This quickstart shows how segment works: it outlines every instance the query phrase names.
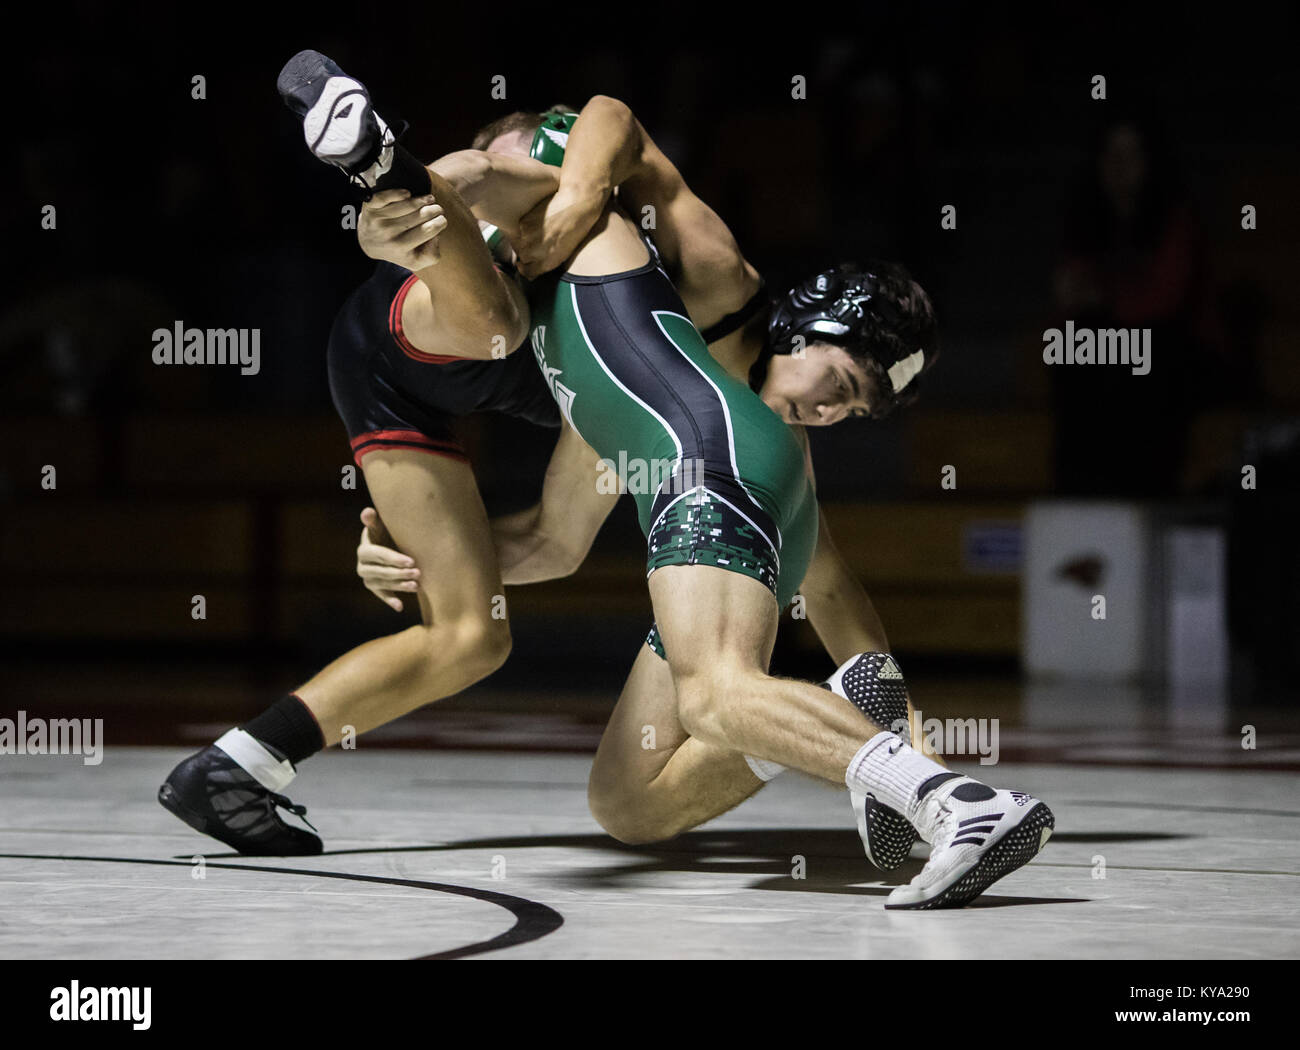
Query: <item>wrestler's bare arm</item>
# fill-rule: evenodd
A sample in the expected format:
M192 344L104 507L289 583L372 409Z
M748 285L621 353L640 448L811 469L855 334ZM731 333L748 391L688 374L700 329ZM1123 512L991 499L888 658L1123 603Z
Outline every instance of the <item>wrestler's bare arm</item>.
M832 540L824 513L819 511L820 524L816 550L799 591L805 599L808 618L831 659L838 664L859 652L870 651L889 652L889 647L883 625L862 583Z
M462 150L445 155L428 166L449 181L469 206L476 217L500 227L511 238L517 233L520 218L541 201L555 193L559 186L559 171L554 167L524 156L473 150Z
M547 467L540 502L524 511L493 519L491 523L504 583L510 585L534 583L570 575L578 569L589 552L592 542L620 497L601 482L600 457L566 423Z
M660 255L692 318L703 328L742 307L759 288L758 273L745 259L736 240L722 219L689 188L678 170L660 150L625 104L607 96L595 96L584 106L570 134L560 172L560 187L546 207L548 212L570 211L576 215L597 214L617 186L619 202L635 223L651 232ZM563 230L551 242L537 235L525 219L523 255L527 263L530 247L545 258L532 260L543 270L563 262L562 252L576 244L577 229ZM572 203L575 199L587 201L585 210Z
M490 530L497 554L503 584L520 585L564 577L576 571L585 559L598 532L620 497L601 481L602 468L595 452L566 424L558 440L547 468L540 501L522 511L491 519ZM357 571L367 588L382 600L400 610L402 593L414 591L421 572L412 558L398 550L374 508L367 508L361 516L365 526L357 552Z

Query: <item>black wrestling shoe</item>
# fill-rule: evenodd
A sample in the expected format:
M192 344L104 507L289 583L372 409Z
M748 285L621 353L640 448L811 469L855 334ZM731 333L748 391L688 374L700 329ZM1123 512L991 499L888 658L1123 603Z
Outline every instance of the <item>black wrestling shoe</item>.
M853 657L839 668L823 686L847 699L883 729L897 733L902 722L901 737L908 738L907 694L903 675L893 657L886 653L869 652ZM905 816L879 802L874 796L849 789L858 829L868 860L882 871L893 871L906 860L917 837L916 830Z
M309 149L318 159L342 169L358 187L372 192L378 180L391 168L396 136L373 109L368 92L360 82L348 76L329 58L314 50L303 50L289 60L278 75L277 88L287 106L302 119L305 139Z
M280 818L276 807L281 807L305 821L306 808L292 803L287 797L268 790L219 747L210 746L179 763L159 789L158 800L163 806L197 831L210 836L246 855L265 856L319 855L324 849L318 835L288 825Z

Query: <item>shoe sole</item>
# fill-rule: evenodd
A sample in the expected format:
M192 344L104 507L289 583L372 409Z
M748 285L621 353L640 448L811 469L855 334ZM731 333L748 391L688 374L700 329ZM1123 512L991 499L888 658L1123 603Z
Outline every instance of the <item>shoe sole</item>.
M873 796L865 794L861 812L856 814L859 818L858 829L868 861L880 870L887 872L895 870L910 856L911 850L918 836L912 824L896 811L879 803Z
M320 97L304 117L304 136L310 150L319 160L340 166L345 158L357 150L366 129L365 114L371 108L368 93L359 82L341 75L328 81ZM361 104L362 110L356 120L342 121L337 115L343 106Z
M317 158L327 163L346 168L342 159L355 152L362 138L366 124L364 113L371 105L368 93L363 84L348 75L330 59L316 51L303 51L293 57L282 70L277 80L277 89L293 111L303 120L304 136L309 149ZM335 117L344 103L355 104L360 101L364 112L357 121L341 123Z
M995 882L1032 860L1046 844L1055 825L1054 815L1045 803L1038 802L1026 815L1023 820L983 854L975 865L952 884L933 898L915 903L884 905L887 910L922 910L960 907L975 899Z
M303 117L319 99L319 95L310 97L301 89L318 81L326 81L331 77L341 75L341 70L321 53L311 50L305 50L295 55L285 64L277 78L277 91L295 113Z

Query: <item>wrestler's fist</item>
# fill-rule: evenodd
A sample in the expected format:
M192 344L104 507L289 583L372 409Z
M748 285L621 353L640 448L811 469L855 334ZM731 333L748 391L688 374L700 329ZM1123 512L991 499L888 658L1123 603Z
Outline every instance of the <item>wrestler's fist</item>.
M519 263L519 269L527 278L534 278L561 265L574 253L604 210L606 197L601 194L568 189L562 184L555 194L538 204L520 219L518 234L512 241Z

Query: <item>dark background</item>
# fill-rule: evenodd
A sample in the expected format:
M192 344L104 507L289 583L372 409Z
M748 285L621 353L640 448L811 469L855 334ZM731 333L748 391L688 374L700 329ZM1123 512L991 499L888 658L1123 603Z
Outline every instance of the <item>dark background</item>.
M62 4L39 32L15 32L2 233L7 267L0 334L4 594L0 628L9 685L24 704L117 701L179 719L228 721L249 714L351 645L405 623L362 591L351 570L363 492L339 491L349 447L328 400L323 352L335 309L371 268L339 218L352 196L342 180L310 157L275 92L275 73L297 49L319 48L368 85L380 113L412 123L406 144L425 159L467 144L477 127L511 110L582 104L595 92L623 98L776 288L843 258L899 258L930 291L940 315L945 353L921 403L887 423L848 423L814 436L819 486L909 668L931 673L1016 675L1020 597L1016 573L966 573L954 538L965 520L1016 519L1039 496L1122 497L1176 508L1229 527L1234 647L1252 682L1286 682L1300 635L1295 536L1300 356L1296 354L1300 168L1294 14L1275 8L1037 7L1032 14L984 5L859 5L852 10L704 7L441 11L433 9L206 9ZM629 505L608 524L590 564L573 580L510 593L516 648L509 666L473 693L484 705L561 704L560 690L607 707L649 621L639 537ZM491 511L534 499L551 436L521 424L471 419L464 430ZM1154 329L1153 374L1044 368L1041 332L1071 317ZM151 332L179 320L193 326L261 328L262 372L153 366ZM1135 128L1149 167L1133 219L1120 220L1098 180L1099 161L1119 126ZM1086 314L1061 298L1061 275L1081 268L1117 292ZM827 672L806 625L795 625L777 655L783 671ZM1271 481L1243 505L1241 463L1266 464ZM940 466L960 463L957 493L939 490ZM208 597L208 620L190 619L190 595ZM939 229L942 205L957 205L958 229ZM789 98L792 75L807 76L807 101ZM1259 229L1241 230L1241 206L1256 205ZM57 206L57 231L40 229L40 208ZM57 490L40 489L42 465L58 467ZM507 77L508 101L491 100L493 75ZM1108 99L1090 98L1092 75L1106 75ZM190 98L193 75L206 76L206 100Z

